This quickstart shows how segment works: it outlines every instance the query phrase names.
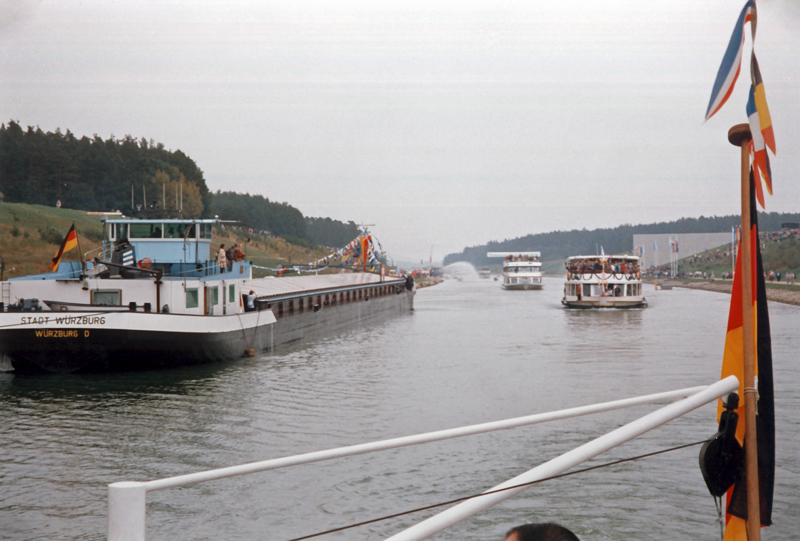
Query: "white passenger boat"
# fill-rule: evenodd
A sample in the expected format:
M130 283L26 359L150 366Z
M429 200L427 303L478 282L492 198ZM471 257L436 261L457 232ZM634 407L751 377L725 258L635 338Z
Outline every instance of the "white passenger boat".
M569 257L566 262L567 275L562 302L564 306L574 308L625 308L646 306L647 302L643 295L639 258L635 256L603 256L577 256Z
M489 279L491 276L491 270L487 267L482 267L482 268L478 270L478 274L481 279Z
M409 311L413 306L413 281L367 273L253 279L251 262L239 261L221 269L211 257L212 226L218 220L156 219L141 220L125 218L105 221L104 242L91 261L61 262L56 272L12 279L1 283L0 314L0 361L7 366L10 360L14 370L54 372L144 370L235 359L290 342L296 342L341 330L354 322L364 322L382 315Z
M530 290L541 289L543 286L542 280L541 259L541 254L538 252L491 252L487 253L487 257L494 258L504 257L502 276L503 278L502 288L508 290Z

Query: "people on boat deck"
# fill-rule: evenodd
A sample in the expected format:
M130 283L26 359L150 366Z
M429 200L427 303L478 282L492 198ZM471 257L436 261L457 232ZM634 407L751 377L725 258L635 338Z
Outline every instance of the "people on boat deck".
M540 261L540 256L535 256L509 255L505 257L505 261L529 261L536 262Z
M227 268L227 260L225 248L225 244L224 243L220 245L217 260L217 264L220 272L224 272Z
M639 272L639 267L638 263L622 260L612 260L599 258L591 258L575 260L567 262L566 266L569 272L577 274L592 273L614 273L633 274Z
M541 523L537 524L526 524L513 528L506 533L505 541L579 541L579 538L571 531L564 527L554 523Z
M254 291L250 289L249 293L245 297L245 311L255 311L255 300L256 296Z
M231 271L233 262L236 261L236 257L238 244L234 244L226 251L227 267Z
M238 262L244 261L245 258L245 254L242 249L241 247L242 246L237 244L236 247L236 254L235 261Z

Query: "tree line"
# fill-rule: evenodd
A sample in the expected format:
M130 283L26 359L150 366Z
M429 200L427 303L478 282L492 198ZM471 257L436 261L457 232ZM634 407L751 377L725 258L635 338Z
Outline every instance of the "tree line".
M286 203L273 202L264 196L218 191L211 196L213 212L222 219L236 221L240 225L258 232L264 232L281 237L298 244L309 244L333 247L342 247L358 236L358 227L351 221L347 223L326 218L305 217L298 209Z
M477 267L490 265L499 261L485 257L488 252L540 251L544 261L554 261L577 255L589 255L598 253L601 247L606 254L631 253L633 234L669 234L714 233L729 231L734 227L741 224L741 218L737 215L717 217L682 218L675 221L636 225L625 224L614 228L587 230L558 231L527 235L523 237L501 241L493 241L486 244L465 248L461 253L449 254L444 259L445 265L461 261L468 262ZM759 213L758 218L760 231L779 231L783 222L800 222L800 213Z
M69 131L44 132L38 127L23 128L14 120L0 126L0 191L6 201L85 210L120 210L127 214L134 214L146 210L161 216L176 215L179 206L184 217L195 218L219 216L222 220L236 220L242 227L266 232L301 244L333 246L344 246L357 235L358 230L353 222L345 223L327 218L307 218L297 209L286 203L273 202L262 196L219 191L215 194L209 191L202 171L192 159L181 151L167 150L163 144L127 135L123 138L77 137Z

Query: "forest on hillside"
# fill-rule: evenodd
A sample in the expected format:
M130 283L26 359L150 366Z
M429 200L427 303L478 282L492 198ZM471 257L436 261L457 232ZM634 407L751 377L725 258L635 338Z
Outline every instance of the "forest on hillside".
M29 126L25 130L14 120L0 126L0 191L5 201L93 211L120 210L127 214L135 214L145 209L149 216L176 216L176 208L181 207L183 217L193 218L217 216L221 219L237 221L244 228L262 231L304 245L343 246L356 237L358 230L353 222L345 223L327 218L307 218L297 209L286 203L273 202L263 196L220 191L213 193L209 191L203 173L194 160L179 150L167 150L164 145L144 138L137 139L129 135L122 138L77 137L69 131L44 132L40 128Z
M346 223L328 218L318 218L306 217L297 209L286 203L276 203L263 196L218 191L211 196L212 207L215 215L224 220L234 220L244 227L280 236L295 243L334 247L342 247L354 239L360 231L353 221Z
M84 210L117 210L130 211L132 203L142 206L162 206L165 198L167 207L175 206L175 187L179 191L182 185L184 212L191 217L201 217L210 204L210 195L202 172L193 160L180 151L168 151L163 144L131 137L102 139L98 136L77 138L69 131L42 132L41 128L28 126L26 131L15 121L0 126L0 188L6 201L54 206L59 202L63 207Z
M634 234L676 234L725 232L742 222L738 215L717 217L682 218L676 221L637 225L626 224L613 228L586 230L559 231L529 235L513 239L490 242L484 245L465 248L461 253L449 254L444 259L445 265L461 261L466 261L477 267L489 265L499 260L486 258L486 252L541 251L543 261L557 261L573 255L599 253L600 247L607 253L629 253L633 250L632 242ZM800 213L771 213L758 213L760 231L771 231L780 230L782 222L800 222Z

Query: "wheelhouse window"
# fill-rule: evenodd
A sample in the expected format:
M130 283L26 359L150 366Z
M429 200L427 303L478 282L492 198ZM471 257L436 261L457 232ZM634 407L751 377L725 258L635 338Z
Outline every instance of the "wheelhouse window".
M205 239L212 239L212 225L214 224L208 223L202 223L200 228L200 238Z
M199 297L197 288L186 288L186 308L197 308L199 305Z
M158 238L162 238L162 230L163 224L157 223L130 223L130 238L135 239Z
M113 238L118 241L128 241L128 224L122 224L118 223L111 226L114 228Z
M188 224L180 223L164 223L164 238L173 239L183 239L187 228Z
M91 290L91 304L99 306L121 306L121 290Z

